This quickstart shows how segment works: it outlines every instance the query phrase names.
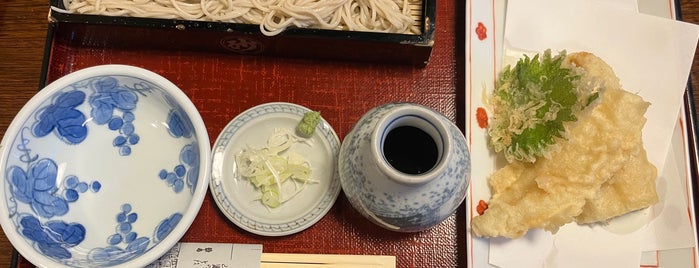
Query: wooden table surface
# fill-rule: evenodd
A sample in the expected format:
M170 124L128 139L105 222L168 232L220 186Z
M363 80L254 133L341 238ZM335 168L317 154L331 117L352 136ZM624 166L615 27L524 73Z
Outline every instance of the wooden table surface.
M36 93L39 88L43 55L46 40L48 0L9 0L0 6L0 135L3 135L5 130L21 107L28 100ZM680 0L683 21L699 24L699 1L693 0ZM9 267L11 264L13 248L0 229L0 267ZM699 53L695 53L691 75L691 83L695 89L699 89ZM695 103L699 104L699 94L695 94Z

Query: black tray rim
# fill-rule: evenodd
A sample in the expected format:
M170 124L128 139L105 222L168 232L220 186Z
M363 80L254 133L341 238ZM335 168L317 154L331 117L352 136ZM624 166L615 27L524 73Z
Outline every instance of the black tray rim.
M255 34L263 36L258 25L250 24L172 19L145 18L118 16L106 16L82 14L74 14L62 12L65 8L63 0L50 0L49 21L56 23L72 23L97 25L144 27L156 29L165 29L187 31L213 31L229 33ZM408 34L369 32L300 28L289 28L275 36L265 36L269 38L282 38L287 37L355 40L359 41L396 43L422 45L430 45L434 39L436 26L436 0L423 0L421 13L422 19L422 33L418 35Z

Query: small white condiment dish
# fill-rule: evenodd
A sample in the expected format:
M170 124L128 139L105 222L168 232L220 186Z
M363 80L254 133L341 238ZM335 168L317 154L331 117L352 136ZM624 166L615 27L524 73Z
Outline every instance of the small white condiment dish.
M261 203L260 198L262 194L261 190L253 185L249 179L240 175L238 171L239 167L235 157L243 150L247 148L261 149L266 147L268 140L276 130L285 129L293 132L305 113L312 110L294 103L274 102L259 105L246 110L234 118L222 131L213 146L213 162L210 189L217 205L229 220L244 230L261 236L286 236L303 231L317 223L331 208L339 195L341 188L337 166L337 159L340 146L339 138L328 122L321 119L312 136L294 144L282 155L287 155L292 152L299 155L306 160L311 170L310 177L314 182L302 186L300 191L278 207L270 209ZM281 192L291 193L295 192L293 183L284 183Z

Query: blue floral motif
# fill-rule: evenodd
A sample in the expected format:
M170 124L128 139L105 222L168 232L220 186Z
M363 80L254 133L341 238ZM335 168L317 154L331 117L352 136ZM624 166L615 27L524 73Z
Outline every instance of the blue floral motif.
M190 189L190 193L193 194L197 185L199 169L199 152L195 142L184 146L180 153L180 165L175 166L171 172L164 169L161 170L158 175L160 179L165 181L169 187L173 187L174 193L180 193L184 188L185 184Z
M74 90L59 94L53 101L53 104L47 106L37 112L36 117L37 121L32 128L34 136L43 137L53 132L62 140L70 144L77 144L83 141L87 135L87 129L84 124L86 120L86 116L75 108L85 101L85 92Z
M38 155L31 156L31 151L27 146L29 141L21 135L21 142L16 148L25 154L19 158L28 165L26 171L20 167L16 166L10 166L6 172L6 177L10 184L10 190L17 201L31 205L32 210L42 217L47 218L64 215L69 211L68 203L77 201L80 193L83 193L90 189L94 192L98 192L102 185L97 181L92 182L89 186L86 182L80 182L77 177L70 175L64 181L65 188L61 193L56 185L58 168L55 162L51 159L43 158L39 159Z
M108 237L106 242L109 246L101 248L96 248L90 251L88 258L98 265L110 266L126 262L138 256L147 251L151 240L147 237L138 237L137 233L133 231L132 225L138 220L138 214L132 211L131 204L124 204L121 208L121 212L117 214L116 219L117 222L115 234ZM118 247L122 243L124 247Z
M171 135L176 138L184 137L185 138L189 138L192 136L193 128L191 123L186 116L182 116L180 111L174 109L169 112L167 120L168 130Z
M94 122L99 125L107 125L110 130L119 131L120 135L113 140L113 146L118 147L120 155L126 156L131 154L131 146L137 144L141 138L135 132L135 128L133 122L135 118L133 111L136 107L138 100L138 96L135 92L149 91L150 87L145 84L135 84L133 89L124 86L120 86L117 79L113 77L103 77L92 82L92 87L95 93L90 96L89 101L91 108L92 106L91 115ZM117 113L121 111L121 116Z
M57 178L58 168L53 159L41 158L37 155L32 155L31 150L27 147L29 140L24 137L24 130L20 134L20 141L16 148L23 153L19 158L20 161L27 164L26 170L16 165L9 167L6 171L6 179L8 180L12 197L16 201L28 204L35 213L42 218L49 219L53 217L65 215L69 210L69 204L78 200L80 194L90 190L97 193L101 188L101 184L97 181L88 184L79 180L76 176L72 175L65 177L62 192L57 185ZM34 243L38 250L50 257L58 260L71 258L72 256L68 249L81 243L85 236L85 228L80 224L55 220L42 223L39 218L32 215L19 215L18 232ZM10 217L17 215L16 211L12 211Z
M68 259L73 256L67 249L75 246L79 244L84 240L86 231L84 227L80 224L72 223L67 223L63 221L52 221L42 224L38 219L30 215L21 217L19 226L23 235L27 238L35 242L35 244L42 253L54 259Z
M143 254L156 244L160 243L175 227L183 216L179 213L175 213L162 221L154 230L154 236L152 239L144 236L139 237L137 233L133 231L132 225L138 220L138 214L132 211L131 204L124 204L121 208L121 212L117 214L116 219L117 223L115 233L107 238L107 242L108 246L91 250L87 258L96 265L103 266L110 266L120 264L126 262ZM152 241L153 245L149 247Z
M94 79L88 84L94 91L89 98L91 120L100 125L106 125L111 131L118 131L119 135L113 141L113 146L118 147L120 155L126 156L131 154L131 146L136 145L141 140L135 130L134 122L135 118L134 112L139 98L136 93L146 96L144 92L150 92L153 88L148 84L143 82L134 84L130 87L119 85L117 78L108 76ZM62 140L69 144L80 144L87 136L86 115L76 108L85 102L86 94L79 90L71 90L59 94L55 97L52 104L45 107L36 113L36 122L32 128L33 134L37 137L43 137L53 132ZM186 121L181 119L179 115L169 116L168 122L174 127L174 135L190 137L191 131L187 127ZM84 87L86 85L74 84L72 88Z
M156 229L155 234L155 238L154 236L155 241L159 242L165 239L175 228L179 222L182 218L182 214L178 213L175 213L169 217L161 222Z
M152 97L159 102L163 97L168 105L177 107L177 103L166 95L151 96L150 93L160 93L157 87L136 77L102 76L82 80L62 88L26 119L10 145L12 157L6 161L5 175L7 215L15 230L31 248L65 266L85 265L93 267L109 266L133 260L162 242L176 227L182 219L182 214L172 212L153 222L138 221L140 215L133 211L130 204L125 204L117 214L113 233L97 234L89 224L72 219L81 201L90 201L82 194L103 192L101 181L82 181L82 176L69 170L64 174L62 152L53 157L55 147L37 148L38 144L57 143L62 147L84 146L90 141L87 134L94 135L94 129L103 130L109 129L107 147L111 143L122 157L131 155L131 151L140 141L136 119L143 120L136 108ZM171 163L172 173L180 177L182 185L179 192L188 186L193 193L197 182L200 157L196 143L180 148L179 163ZM178 107L172 110L165 121L170 126L165 137L185 138L183 145L196 138L193 125L183 110ZM87 248L87 240L93 241L96 236L103 244ZM142 231L137 223L151 230Z
M29 165L28 172L17 166L13 166L8 169L7 178L10 182L12 193L18 201L31 205L31 209L43 217L50 218L56 216L65 215L68 211L68 204L67 200L57 194L57 189L55 185L57 169L56 163L49 159L41 159Z

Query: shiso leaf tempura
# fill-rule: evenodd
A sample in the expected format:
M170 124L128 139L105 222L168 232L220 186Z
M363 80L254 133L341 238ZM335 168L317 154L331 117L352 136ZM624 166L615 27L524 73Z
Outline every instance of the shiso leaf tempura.
M546 156L553 149L557 139L565 139L565 127L564 123L577 121L577 114L589 106L598 98L603 87L602 82L593 80L584 75L586 70L564 62L567 53L563 51L553 57L550 50L546 50L543 54L538 54L531 58L525 55L512 69L509 65L502 71L496 83L494 91L487 101L492 111L491 122L487 129L490 139L490 144L496 152L503 152L508 162L518 161L527 162L535 162L537 157Z
M311 177L311 168L310 164L304 157L299 154L288 150L296 143L305 141L297 137L288 129L275 129L274 134L269 138L265 147L257 149L248 146L239 153L236 157L236 163L238 167L238 174L243 177L249 180L255 187L261 191L261 195L259 199L267 208L277 208L282 204L290 200L302 191L308 183L317 183ZM286 183L294 183L294 191L290 193L282 191L282 186Z

